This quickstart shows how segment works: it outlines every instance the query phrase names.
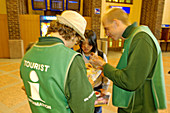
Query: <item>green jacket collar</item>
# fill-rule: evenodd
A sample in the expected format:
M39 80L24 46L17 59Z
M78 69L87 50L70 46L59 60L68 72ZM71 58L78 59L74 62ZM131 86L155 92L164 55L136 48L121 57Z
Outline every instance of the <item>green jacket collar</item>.
M134 22L134 23L128 26L125 30L122 36L122 37L126 38L130 35L133 30L133 29L137 27L137 22Z
M56 37L40 37L38 42L37 45L49 45L57 43L63 43L64 45L64 42L60 39Z

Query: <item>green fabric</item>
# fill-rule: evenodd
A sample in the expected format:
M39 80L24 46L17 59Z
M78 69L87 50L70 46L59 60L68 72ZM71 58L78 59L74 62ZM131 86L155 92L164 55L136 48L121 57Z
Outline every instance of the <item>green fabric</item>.
M31 107L33 113L42 112L40 113L57 112L64 112L62 113L71 112L76 112L87 113L85 112L93 113L94 111L94 102L96 98L94 94L93 93L93 89L87 78L86 74L86 70L83 59L82 59L81 55L77 55L77 52L74 51L69 48L65 47L60 40L56 39L53 36L54 40L49 46L48 40L43 40L43 39L36 44L32 49L27 52L22 61L21 66L21 76L23 80L30 103L30 107ZM30 94L31 94L28 81L33 83L35 83L30 80L29 73L31 70L35 70L38 76L39 80L38 85L39 83L40 89L40 96L43 101L41 103L45 104L44 105L37 107L31 103L34 103L38 101L36 100L30 99ZM51 67L47 68L47 72L40 69L32 68L32 69L25 66L24 65L24 60L41 64L45 64ZM46 105L51 106L51 109L47 109L46 107L42 107ZM84 101L84 99L89 98L87 101ZM83 92L81 95L78 93ZM56 76L58 75L63 75L61 76ZM86 109L81 109L79 108L84 108ZM91 95L91 97L88 96ZM81 90L84 89L83 91Z
M88 101L84 102L84 99L88 97L93 91L93 89L91 85L88 80L87 76L86 75L86 68L84 62L84 61L81 56L76 56L70 68L70 69L68 77L66 84L65 93L70 107L73 113L94 113L94 103L96 99L95 93L93 96L92 94L92 96Z
M125 68L121 69L117 69L108 64L107 63L104 67L104 75L108 77L109 79L113 81L114 85L118 86L120 88L130 92L135 91L135 94L134 99L131 100L129 105L128 108L120 108L119 106L118 112L123 113L133 112L134 113L156 113L158 112L154 104L154 101L152 92L151 81L149 80L146 81L147 78L151 78L153 76L154 68L153 68L156 62L157 56L157 51L155 45L153 41L147 33L143 32L138 32L134 37L131 43L128 54L127 59L127 65ZM123 37L128 39L128 38L136 27L136 26L131 25L126 29L123 35ZM125 44L126 46L126 41Z
M152 90L155 103L156 108L159 109L165 109L167 108L165 88L164 74L163 65L162 58L162 54L161 49L157 40L147 26L141 26L140 29L142 31L146 31L144 32L148 31L147 32L151 37L155 44L157 49L158 56L155 67L153 75L154 75L151 80L152 82Z
M64 43L61 39L54 37L50 37L52 36L48 37L39 37L39 42L38 40L37 45L49 45L54 44L58 42L63 43L64 45Z
M155 102L155 105L157 109L166 109L167 107L165 88L165 84L164 77L163 67L160 67L160 65L163 65L161 61L162 61L162 55L160 52L159 55L155 68L154 75L155 75L152 80L152 89Z
M154 42L156 46L158 53L158 58L154 71L152 85L152 90L155 102L156 108L163 109L165 109L166 108L165 89L164 77L162 61L161 54L161 50L158 43L156 39L149 29L148 27L144 26L140 26L139 28L138 26L127 40L125 40L124 49L125 51L123 53L117 66L118 69L122 69L126 67L127 65L127 61L128 53L130 46L132 40L134 36L135 35L140 32L145 32L149 34ZM113 97L112 101L113 105L120 107L128 107L132 98L133 97L135 92L134 91L130 91L124 90L120 88L113 84Z
M124 90L115 85L114 84L113 82L112 95L112 103L113 105L118 107L127 108L129 105L131 100L134 95L134 91L130 91ZM116 68L119 69L121 69L126 68L127 64L127 60L130 46L131 42L133 38L134 34L131 34L124 42L123 53Z
M27 94L30 95L32 95L31 94L30 90L28 90L30 86L29 87L28 80L30 83L34 83L34 82L28 79L25 79L25 76L30 76L29 73L33 70L27 66L26 61L28 62L32 62L40 64L44 64L48 63L49 68L48 69L47 71L42 71L38 69L33 68L36 73L37 73L39 80L37 83L40 85L40 90L39 94L44 102L44 104L51 106L51 109L44 109L44 107L35 106L35 105L31 103L35 102L37 102L36 101L28 96L28 97L30 101L31 99L30 104L32 111L36 113L37 111L42 113L45 112L59 112L70 113L70 110L68 106L67 100L65 97L64 89L65 83L66 78L67 80L68 71L72 62L74 58L77 53L73 51L68 50L63 44L57 44L57 45L50 47L38 47L35 45L23 59L24 64L22 68L21 69L21 75L26 75L22 77L27 90ZM48 61L47 62L43 62L46 61L43 59L48 59ZM36 54L33 53L38 53L38 57ZM48 55L44 55L44 51L46 54ZM43 84L44 81L47 84ZM57 53L57 55L55 54L53 53ZM57 97L56 95L57 93Z

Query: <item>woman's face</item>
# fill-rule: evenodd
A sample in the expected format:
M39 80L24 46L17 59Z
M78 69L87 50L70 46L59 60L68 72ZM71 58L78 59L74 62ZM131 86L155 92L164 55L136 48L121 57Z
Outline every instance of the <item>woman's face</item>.
M91 52L91 49L94 47L91 45L89 45L88 39L84 39L86 40L82 42L82 47L81 47L84 53L87 54Z

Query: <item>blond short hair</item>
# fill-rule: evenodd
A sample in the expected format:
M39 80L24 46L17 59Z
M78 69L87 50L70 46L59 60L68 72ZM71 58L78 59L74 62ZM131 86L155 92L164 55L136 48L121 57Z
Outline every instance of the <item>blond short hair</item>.
M103 19L104 20L106 20L111 23L114 19L116 19L122 21L125 25L129 25L130 23L128 19L128 16L126 12L119 8L113 8L109 10L104 14Z

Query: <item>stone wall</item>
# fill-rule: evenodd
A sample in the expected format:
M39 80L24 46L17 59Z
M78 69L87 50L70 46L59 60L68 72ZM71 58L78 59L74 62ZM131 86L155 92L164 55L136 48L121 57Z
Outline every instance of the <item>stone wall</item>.
M156 37L158 39L162 38L160 37L161 35L161 27L163 14L164 4L164 0L143 0L141 13L141 17L140 24L143 25L147 25L151 30Z
M96 33L98 40L100 37L100 27L101 23L100 25L101 21L101 2L103 1L99 0L84 0L83 7L83 16L87 16L91 17L92 30ZM99 8L100 10L100 14L95 14L95 8Z
M83 16L91 17L92 11L92 0L83 0Z
M100 39L100 33L101 19L101 7L102 1L100 0L93 0L92 5L92 30L95 31L97 38L98 39ZM99 8L100 10L100 14L95 14L95 8Z
M19 19L19 1L17 0L8 0L6 1L7 11L8 24L9 38L10 39L20 39L20 34Z
M24 54L23 43L23 41L21 40L19 18L19 14L25 13L26 11L26 6L23 4L25 4L25 0L8 0L6 1L7 13L8 24L9 38L9 48L10 58L22 58Z

